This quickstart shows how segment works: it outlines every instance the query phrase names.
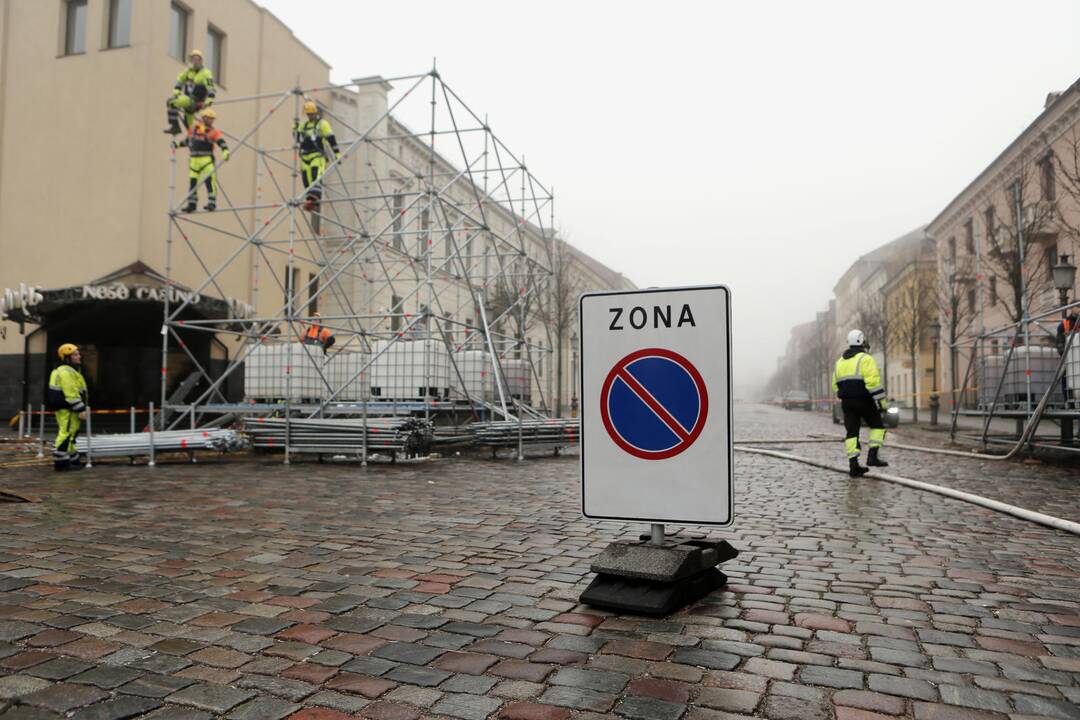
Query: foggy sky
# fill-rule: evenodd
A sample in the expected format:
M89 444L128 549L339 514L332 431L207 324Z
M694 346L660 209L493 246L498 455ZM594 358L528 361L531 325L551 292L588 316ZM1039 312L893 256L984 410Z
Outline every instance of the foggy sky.
M1047 92L1063 89L1080 77L1080 4L1067 0L1016 2L575 2L357 2L350 0L259 0L333 67L332 80L425 72L437 57L439 73L471 106L489 115L491 127L517 153L525 153L530 170L556 194L556 225L567 239L642 287L722 283L732 288L736 389L747 395L768 377L792 327L826 308L836 280L859 255L930 220L1040 113ZM425 119L404 116L402 120L420 129Z

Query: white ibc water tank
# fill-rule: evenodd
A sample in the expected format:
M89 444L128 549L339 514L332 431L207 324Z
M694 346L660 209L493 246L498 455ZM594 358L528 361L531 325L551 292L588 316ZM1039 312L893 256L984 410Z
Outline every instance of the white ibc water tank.
M1060 358L1055 348L1039 346L1020 346L1015 349L1007 371L1002 392L1002 396L1006 402L1013 404L1023 404L1027 402L1028 390L1027 373L1030 369L1030 391L1032 404L1037 403L1049 387ZM1051 398L1057 400L1061 398Z
M324 361L322 349L318 346L309 346L305 349L301 343L264 342L252 350L245 359L245 394L248 399L285 400L319 399L326 394L326 386L318 373Z
M402 339L393 342L384 340L374 343L372 349L375 359L371 367L371 384L374 396L386 399L414 399L426 396L445 397L449 394L450 380L449 357L444 343L437 339L422 339L412 340Z
M324 370L332 389L323 394L327 397L336 391L335 401L358 401L364 399L364 390L368 377L368 372L364 368L370 357L367 353L362 351L340 350L329 355Z
M1080 337L1075 337L1068 352L1066 362L1066 379L1070 397L1074 400L1080 400Z
M465 350L454 353L452 359L457 368L457 374L451 367L451 386L458 395L478 402L486 400L491 401L494 396L494 376L489 353L482 350Z

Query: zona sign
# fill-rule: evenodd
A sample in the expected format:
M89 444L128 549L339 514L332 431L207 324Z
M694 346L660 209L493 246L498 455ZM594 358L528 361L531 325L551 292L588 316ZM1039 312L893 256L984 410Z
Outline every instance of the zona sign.
M661 348L647 348L630 353L617 362L608 374L600 393L600 412L605 427L612 440L627 453L644 460L662 460L676 456L691 446L703 430L708 416L708 393L702 376L689 360L675 352Z
M733 518L733 476L731 344L731 303L729 290L721 285L583 293L579 300L581 448L581 510L585 518L697 525L730 525Z

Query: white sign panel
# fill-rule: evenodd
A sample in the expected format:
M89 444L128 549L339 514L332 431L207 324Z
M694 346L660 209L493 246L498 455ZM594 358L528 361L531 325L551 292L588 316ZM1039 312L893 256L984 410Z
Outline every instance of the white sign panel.
M588 518L686 524L730 525L733 518L733 460L731 370L730 290L723 286L584 293L579 300L582 406L581 460L582 468L582 512Z

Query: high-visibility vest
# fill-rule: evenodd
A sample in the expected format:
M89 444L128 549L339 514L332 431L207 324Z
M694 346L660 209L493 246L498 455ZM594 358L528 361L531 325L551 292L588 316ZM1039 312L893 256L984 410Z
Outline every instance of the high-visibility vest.
M187 143L189 148L191 157L212 156L214 144L221 144L224 150L223 133L216 128L211 128L200 122L196 122L191 126Z
M837 361L833 377L833 388L841 399L856 399L862 397L869 397L875 400L879 400L886 395L876 363L870 354L863 352L859 352L849 357L842 357Z
M325 328L321 328L316 325L311 325L305 332L302 343L311 345L318 344L324 344L330 338L330 331Z

